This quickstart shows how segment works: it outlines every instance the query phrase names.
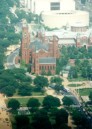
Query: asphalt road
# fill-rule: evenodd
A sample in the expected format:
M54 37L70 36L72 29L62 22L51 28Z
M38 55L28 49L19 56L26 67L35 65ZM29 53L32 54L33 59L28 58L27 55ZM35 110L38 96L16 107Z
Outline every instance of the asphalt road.
M75 105L80 106L80 102L78 100L72 93L67 91L68 92L66 92L62 90L62 91L61 95L62 93L64 97L65 96L70 97L73 101Z
M15 66L15 58L19 53L19 49L18 47L15 51L11 52L11 54L7 56L7 68L10 69L14 68Z
M68 91L64 89L61 89L60 92L61 95L69 97L72 99L75 105L76 106L80 107L80 102L79 101L74 94L71 93L71 91ZM49 86L53 89L55 88L53 87Z

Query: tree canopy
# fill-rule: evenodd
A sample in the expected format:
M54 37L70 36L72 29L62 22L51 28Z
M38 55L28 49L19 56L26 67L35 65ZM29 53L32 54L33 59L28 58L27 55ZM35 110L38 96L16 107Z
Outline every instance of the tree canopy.
M50 96L52 95L46 95L48 96L44 97L43 103L43 107L51 108L55 107L59 107L61 104L60 105L60 100L56 97Z
M68 121L68 113L65 109L61 109L57 111L59 112L56 113L56 125L59 127L64 124L66 123L67 125Z
M46 77L42 76L38 76L34 79L34 83L36 86L37 87L41 89L46 86L48 86L48 79Z
M28 100L27 107L32 108L39 107L40 105L40 103L38 99L36 98L31 98Z
M12 110L17 110L20 106L20 104L18 100L14 99L10 99L7 104L8 109L9 108L12 108Z
M90 92L89 97L89 98L92 102L92 92Z
M62 102L63 100L63 105L69 106L74 104L74 102L72 98L65 96L64 98L63 96Z
M61 84L63 80L64 79L62 79L59 77L51 77L50 82L52 83Z
M17 90L18 92L18 94L23 96L27 95L31 95L32 87L31 85L32 81L31 77L26 76L25 71L23 69L16 68L12 69L2 70L0 73L0 91L6 95L9 96L13 96L14 92L15 94Z

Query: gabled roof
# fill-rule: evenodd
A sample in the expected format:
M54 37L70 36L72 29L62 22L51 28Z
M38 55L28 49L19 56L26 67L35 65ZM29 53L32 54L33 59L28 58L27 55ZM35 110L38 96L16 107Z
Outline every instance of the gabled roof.
M38 51L42 49L46 50L47 52L49 48L49 45L45 43L42 43L41 40L37 39L36 40L30 43L30 48L32 48L36 51Z
M56 64L56 58L52 57L42 57L44 58L39 58L39 64Z

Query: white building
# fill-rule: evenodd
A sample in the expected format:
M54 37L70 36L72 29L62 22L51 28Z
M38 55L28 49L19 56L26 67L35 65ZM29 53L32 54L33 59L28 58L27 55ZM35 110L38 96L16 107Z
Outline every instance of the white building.
M37 13L35 14L40 14L42 12L51 11L56 10L60 11L71 10L75 10L75 1L73 0L22 0L20 1L24 1L25 6L29 8L31 11Z
M30 11L34 13L39 14L41 13L42 15L43 23L47 26L51 28L60 28L64 26L68 26L67 25L71 27L73 25L72 29L74 30L72 31L86 31L86 30L89 25L89 13L85 11L76 10L75 7L75 1L73 0L24 0L25 5L29 10L30 8Z
M59 12L55 11L51 12L52 11L48 12L43 12L42 15L43 20L45 25L51 28L60 28L64 26L68 26L67 25L71 27L72 25L75 25L79 26L79 27L83 26L87 28L89 25L89 13L85 11L80 11L74 10L76 11L61 11L63 12L57 11ZM74 27L76 26L73 26Z

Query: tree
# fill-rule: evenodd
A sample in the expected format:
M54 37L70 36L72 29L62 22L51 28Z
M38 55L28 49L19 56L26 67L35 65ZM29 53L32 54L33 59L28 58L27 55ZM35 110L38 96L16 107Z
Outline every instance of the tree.
M78 76L77 68L73 66L72 66L69 71L69 73L68 77L71 78L77 78Z
M86 1L87 0L81 0L81 3L85 5Z
M72 116L75 123L75 124L84 126L85 127L87 120L84 118L86 117L84 113L79 111L75 109L75 110L72 111Z
M51 123L48 116L46 111L44 110L38 110L40 111L36 112L33 118L33 127L36 129L52 129Z
M72 128L67 125L67 124L64 124L60 125L61 126L57 129L70 129Z
M92 92L90 92L89 97L89 98L92 102Z
M13 96L13 94L14 94L16 90L15 89L13 86L7 86L3 88L2 87L1 92L8 96Z
M32 93L32 87L30 86L26 83L25 83L21 85L18 90L18 94L24 96L28 96L32 95L31 91Z
M43 106L47 108L59 107L61 104L60 105L60 100L57 98L50 95L49 95L45 97L43 101Z
M16 129L31 129L30 126L30 122L29 117L24 115L19 115L21 116L16 116L15 119L16 125Z
M56 84L54 88L57 93L61 92L59 91L62 90L64 88L63 85Z
M17 110L20 106L20 104L18 100L14 99L10 99L7 104L8 109L9 108L12 108L12 110Z
M40 88L42 90L44 86L48 86L48 79L45 77L41 76L37 76L34 80L34 85L35 83L36 87Z
M59 77L51 77L50 82L52 83L61 84L63 80L64 79L62 79Z
M56 119L56 125L59 127L64 124L67 124L68 122L68 113L65 109L61 109L57 111L59 112L56 113L55 121Z
M73 100L72 99L72 98L66 96L61 100L63 101L63 105L69 106L74 104Z
M40 105L40 103L38 99L34 98L30 98L27 103L27 107L31 108L29 107L33 108L41 106Z
M87 75L89 80L92 80L92 69L91 65L87 67Z

